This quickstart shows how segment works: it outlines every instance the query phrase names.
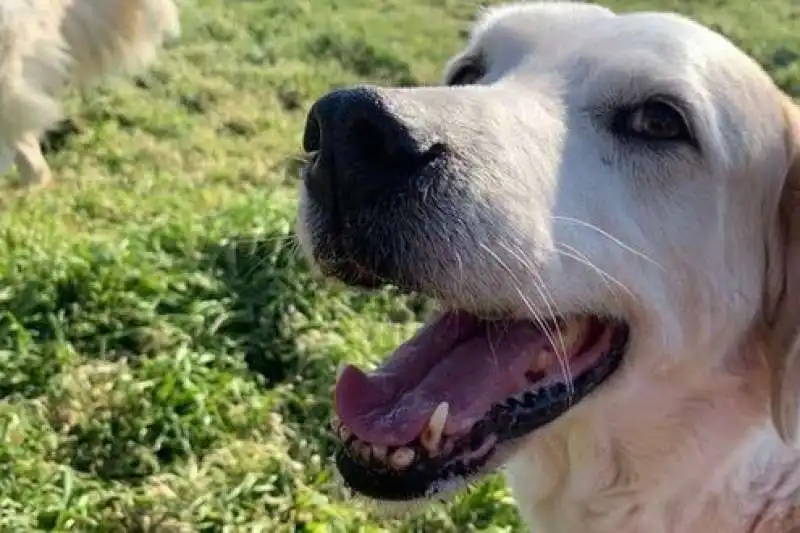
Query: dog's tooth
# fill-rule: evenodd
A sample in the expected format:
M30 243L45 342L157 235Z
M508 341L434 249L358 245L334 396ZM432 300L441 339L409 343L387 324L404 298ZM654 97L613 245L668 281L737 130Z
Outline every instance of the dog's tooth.
M337 366L336 375L336 381L337 383L343 373L347 365L344 361L340 361Z
M568 350L578 341L583 334L585 325L584 321L582 319L573 317L569 319L559 328L561 340L556 342L564 345L557 347Z
M580 332L580 322L576 319L573 318L568 320L560 330L565 346L568 347L575 341L577 336Z
M371 459L372 455L371 445L365 442L359 442L355 449L356 454L364 461L367 462Z
M553 350L549 346L540 350L532 360L531 364L528 370L535 374L546 370L551 366L553 355Z
M540 356L541 365L538 370L542 370L546 371L552 367L557 360L557 358L553 351L547 350L543 350Z
M425 428L420 436L420 441L423 447L433 456L438 452L449 412L449 402L442 402L437 406L432 415Z
M377 461L384 462L386 459L388 451L387 447L382 445L373 444L371 447L372 449L371 451L372 455Z
M415 453L412 449L405 447L401 447L394 451L389 458L389 463L392 468L399 470L404 469L411 465L415 458Z

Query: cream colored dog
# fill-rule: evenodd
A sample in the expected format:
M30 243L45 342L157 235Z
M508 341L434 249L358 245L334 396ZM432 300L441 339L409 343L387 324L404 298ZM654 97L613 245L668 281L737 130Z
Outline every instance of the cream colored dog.
M503 466L529 530L544 533L782 533L800 530L800 130L800 112L755 62L722 36L681 16L659 13L616 14L595 4L534 2L491 8L481 16L465 49L448 63L444 87L392 88L359 87L334 91L320 99L310 111L303 142L312 159L305 170L299 212L299 236L304 249L324 273L361 287L389 283L437 298L443 311L373 373L345 367L335 390L336 429L343 443L336 465L345 482L357 493L382 502L417 502L438 498Z
M51 179L51 172L41 152L38 140L40 135L61 117L59 95L69 83L83 86L110 74L134 72L150 64L162 43L179 37L180 27L177 8L173 0L1 0L0 5L0 172L6 171L15 161L23 181L32 184L46 185Z

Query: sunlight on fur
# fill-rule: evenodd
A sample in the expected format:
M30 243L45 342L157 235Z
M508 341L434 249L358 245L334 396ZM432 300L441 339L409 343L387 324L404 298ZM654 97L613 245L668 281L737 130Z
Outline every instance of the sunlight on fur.
M444 480L478 478L503 467L521 514L532 531L547 533L702 533L784 533L800 527L800 294L800 111L756 62L723 36L681 15L649 12L615 13L603 6L573 2L523 2L482 9L463 48L445 64L443 86L407 88L361 86L331 91L310 108L303 141L308 156L297 213L300 248L322 274L368 289L387 283L437 299L443 311L371 372L345 365L334 389L335 428L342 445L336 463L344 484L358 495L404 511L464 489Z
M10 0L0 4L0 172L6 172L15 162L24 183L31 185L47 185L53 178L39 146L39 137L62 117L59 98L67 86L85 87L111 75L136 73L152 64L161 46L180 37L179 11L173 0Z

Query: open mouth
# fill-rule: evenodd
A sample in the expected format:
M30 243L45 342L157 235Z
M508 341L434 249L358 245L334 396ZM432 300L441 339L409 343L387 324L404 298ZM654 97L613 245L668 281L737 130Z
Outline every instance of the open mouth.
M336 383L334 429L342 443L336 459L337 467L346 484L356 492L375 500L402 501L429 498L475 479L501 465L515 441L558 418L613 374L621 362L628 340L627 324L595 316L570 317L539 325L525 319L486 320L462 311L445 312L396 350L376 371L366 374L353 366L344 367Z

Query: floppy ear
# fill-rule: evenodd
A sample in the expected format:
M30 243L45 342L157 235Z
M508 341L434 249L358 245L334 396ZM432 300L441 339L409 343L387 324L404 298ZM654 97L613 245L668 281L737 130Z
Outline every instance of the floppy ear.
M766 358L770 373L770 395L772 419L781 439L790 446L800 449L800 109L787 97L785 107L787 147L790 155L788 168L781 192L778 214L778 228L776 238L779 242L776 253L771 254L772 280L779 280L777 285L773 287L770 307L772 311L768 316L769 336L766 348Z

